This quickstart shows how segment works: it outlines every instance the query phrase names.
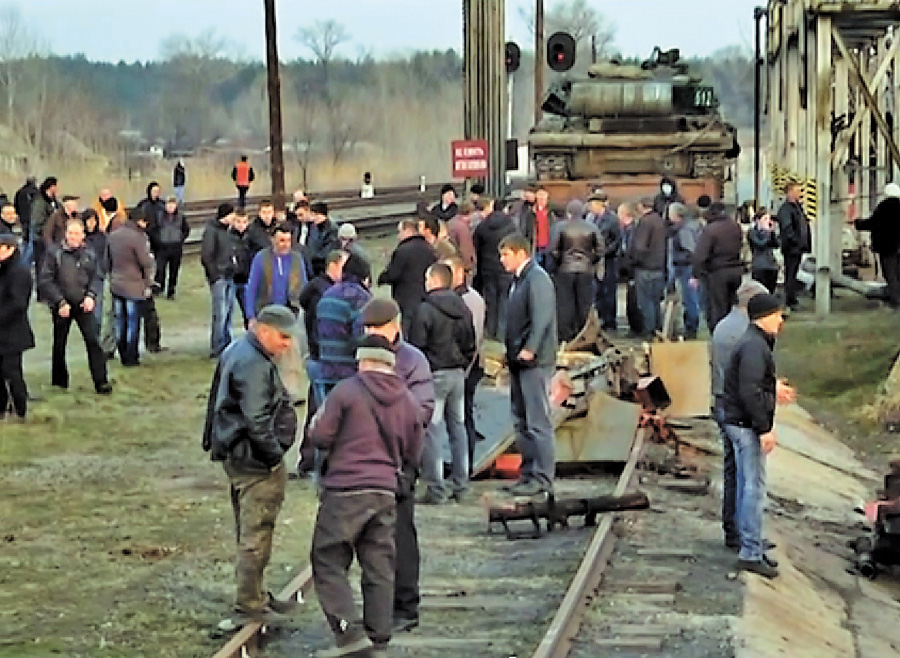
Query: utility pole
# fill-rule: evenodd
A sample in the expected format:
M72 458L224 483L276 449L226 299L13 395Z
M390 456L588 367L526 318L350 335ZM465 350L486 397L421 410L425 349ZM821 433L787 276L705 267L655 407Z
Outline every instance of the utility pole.
M536 124L540 122L542 115L541 106L543 102L544 86L543 76L544 72L544 0L536 0L534 34L535 32L534 73L534 123Z
M760 142L762 105L761 92L761 70L764 64L762 52L761 21L766 18L766 9L762 7L754 8L755 32L754 90L754 147L753 158L754 176L753 180L755 209L759 209L763 205L760 198L760 152L761 146Z
M270 164L272 184L272 200L276 209L281 210L285 209L285 177L283 151L283 134L281 110L281 99L279 61L277 47L277 38L275 4L275 0L264 0L265 14L265 28L267 51L267 79L269 103L269 130Z

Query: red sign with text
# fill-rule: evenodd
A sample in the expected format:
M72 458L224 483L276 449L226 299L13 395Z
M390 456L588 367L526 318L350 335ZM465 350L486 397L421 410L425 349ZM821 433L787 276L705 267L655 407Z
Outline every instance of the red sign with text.
M479 178L486 177L489 172L489 148L487 140L453 140L451 144L453 178Z

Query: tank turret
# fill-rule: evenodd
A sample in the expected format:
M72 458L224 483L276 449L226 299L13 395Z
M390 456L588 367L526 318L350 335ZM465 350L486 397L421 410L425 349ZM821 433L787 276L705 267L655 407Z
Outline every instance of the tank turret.
M735 128L722 119L714 89L690 73L686 64L680 62L678 50L662 51L656 47L652 57L639 66L612 60L599 62L588 68L587 77L565 79L551 86L542 106L547 116L530 131L529 143L538 178L544 180L579 180L613 175L644 174L665 175L687 178L724 178L729 164L739 153Z

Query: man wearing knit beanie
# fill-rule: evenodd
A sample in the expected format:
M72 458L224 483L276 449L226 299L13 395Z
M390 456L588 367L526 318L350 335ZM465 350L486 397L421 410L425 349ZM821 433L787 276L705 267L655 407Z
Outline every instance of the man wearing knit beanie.
M762 537L763 508L766 495L765 458L775 447L774 413L778 398L773 349L776 336L780 331L784 321L780 299L768 293L751 296L747 304L750 326L735 347L729 364L725 372L722 416L726 435L731 442L736 464L736 516L739 539L739 568L771 579L778 575L777 563L766 555L767 546Z

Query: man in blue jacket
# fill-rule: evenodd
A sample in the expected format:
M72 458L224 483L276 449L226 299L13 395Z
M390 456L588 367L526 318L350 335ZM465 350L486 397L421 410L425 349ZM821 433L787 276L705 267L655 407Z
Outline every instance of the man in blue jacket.
M517 446L522 456L521 479L509 489L514 495L529 496L552 492L555 466L555 437L550 415L549 385L554 372L558 347L555 292L550 276L531 258L531 245L522 235L515 233L504 238L499 245L501 262L508 273L513 275L507 310L506 353L510 376L511 402Z

